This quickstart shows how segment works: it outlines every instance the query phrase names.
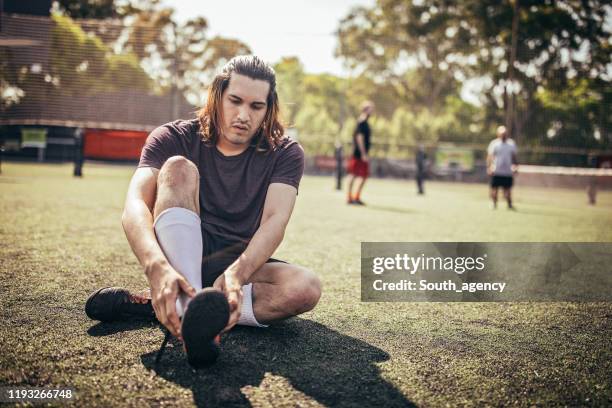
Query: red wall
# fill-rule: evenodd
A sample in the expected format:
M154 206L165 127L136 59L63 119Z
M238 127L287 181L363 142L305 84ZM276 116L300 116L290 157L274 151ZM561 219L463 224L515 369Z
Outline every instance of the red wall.
M148 132L136 131L128 131L106 130L87 129L85 132L84 151L85 157L89 159L107 159L130 160L138 160L140 156L142 148L148 135Z

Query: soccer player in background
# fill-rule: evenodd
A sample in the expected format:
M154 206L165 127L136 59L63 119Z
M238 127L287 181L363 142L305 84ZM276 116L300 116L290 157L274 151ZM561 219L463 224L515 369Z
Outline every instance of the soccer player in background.
M362 104L361 112L353 136L353 141L354 147L353 154L348 163L348 171L351 175L348 187L348 195L347 204L366 205L361 199L361 194L365 183L369 175L369 159L368 155L370 148L371 131L368 120L374 111L375 106L372 102L367 101ZM353 187L357 179L360 179L355 192L353 195Z
M490 196L492 200L494 209L497 209L498 191L499 187L503 187L504 196L508 205L508 209L514 210L511 191L513 184L513 176L518 172L517 149L515 142L508 137L507 131L505 126L499 126L497 129L497 138L491 141L488 147L487 164L487 173L491 176L490 189Z

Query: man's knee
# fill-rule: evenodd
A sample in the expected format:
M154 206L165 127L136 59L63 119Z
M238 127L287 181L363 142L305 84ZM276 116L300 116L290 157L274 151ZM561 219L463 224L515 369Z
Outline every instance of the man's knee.
M299 268L294 272L286 294L289 300L293 314L297 315L312 310L317 304L321 295L321 283L319 278L310 270L303 268Z
M160 170L157 181L157 195L154 210L155 219L165 210L169 208L176 207L186 208L198 214L199 214L199 173L196 165L186 158L182 156L171 156L164 164Z
M191 186L189 185L197 186L197 182L199 181L199 172L197 166L192 162L183 156L177 156L179 155L168 158L161 168L158 178L158 183L180 186Z

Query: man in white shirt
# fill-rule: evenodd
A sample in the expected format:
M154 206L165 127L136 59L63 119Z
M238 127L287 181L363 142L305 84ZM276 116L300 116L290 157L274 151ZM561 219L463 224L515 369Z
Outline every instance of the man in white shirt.
M491 186L490 195L493 202L493 209L497 208L498 188L502 187L504 192L504 196L507 201L509 209L514 210L515 209L512 204L511 189L513 185L513 175L517 173L518 169L517 154L517 147L513 140L508 138L507 131L505 126L499 126L497 129L497 138L491 141L488 147L487 166L487 171L491 178Z

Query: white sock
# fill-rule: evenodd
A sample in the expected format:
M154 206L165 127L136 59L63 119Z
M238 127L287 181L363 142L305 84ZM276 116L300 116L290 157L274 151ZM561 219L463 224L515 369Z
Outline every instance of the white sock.
M197 292L202 289L202 281L201 268L203 245L202 240L200 218L195 212L182 207L173 207L165 210L157 217L154 223L154 228L157 239L163 251L171 266L184 277ZM176 305L178 317L182 317L190 299L182 290L177 299Z
M254 313L252 303L252 283L242 286L243 298L241 310L241 314L239 320L237 324L242 325L256 327L268 327L268 325L264 325L259 323L256 319Z

